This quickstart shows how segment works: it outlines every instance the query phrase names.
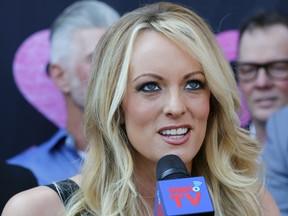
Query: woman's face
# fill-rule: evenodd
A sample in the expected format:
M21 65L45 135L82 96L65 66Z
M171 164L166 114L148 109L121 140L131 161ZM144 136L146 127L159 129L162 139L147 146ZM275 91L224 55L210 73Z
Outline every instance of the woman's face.
M197 153L201 146L204 139L210 107L209 103L210 91L207 86L205 76L199 63L193 58L188 55L173 42L162 34L147 30L141 33L136 39L129 70L127 90L124 97L123 106L127 134L132 146L134 147L136 156L136 161L141 163L149 161L155 164L163 156L169 154L177 154L186 164L187 168L191 167L191 161Z

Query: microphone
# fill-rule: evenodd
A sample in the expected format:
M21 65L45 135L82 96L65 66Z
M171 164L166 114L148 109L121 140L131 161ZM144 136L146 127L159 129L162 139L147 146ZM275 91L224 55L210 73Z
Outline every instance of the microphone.
M214 209L207 187L205 180L203 176L195 177L191 177L184 163L178 156L170 154L162 157L157 164L156 172L157 180L155 201L154 208L154 216L172 216L207 215L214 215Z

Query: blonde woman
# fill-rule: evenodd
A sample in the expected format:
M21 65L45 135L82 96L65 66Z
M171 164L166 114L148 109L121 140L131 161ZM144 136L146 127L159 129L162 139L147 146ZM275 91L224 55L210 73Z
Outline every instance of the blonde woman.
M255 216L260 215L280 215L278 209L270 195L262 186L261 171L257 162L260 147L247 136L246 132L241 129L237 113L240 105L235 81L230 68L207 24L196 14L189 9L170 3L155 3L136 10L125 15L105 33L97 46L93 60L93 66L90 76L85 114L85 123L86 135L89 142L89 149L82 174L70 180L56 183L52 186L42 186L17 195L9 201L2 216L19 215L85 215L110 216L114 215L133 216L142 216L153 215L156 180L156 164L161 157L168 154L178 155L184 162L192 176L204 176L207 182L215 210L215 215Z

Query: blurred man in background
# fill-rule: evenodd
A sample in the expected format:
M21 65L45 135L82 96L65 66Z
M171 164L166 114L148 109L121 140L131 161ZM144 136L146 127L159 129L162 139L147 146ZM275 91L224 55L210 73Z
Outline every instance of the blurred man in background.
M65 99L67 112L67 118L66 129L61 129L47 141L42 144L31 148L8 160L9 164L17 164L29 168L37 178L39 185L48 184L52 182L71 177L78 173L87 147L82 125L83 114L86 95L86 90L90 67L92 55L97 43L102 35L119 17L119 13L105 3L94 0L85 0L75 2L67 8L60 14L52 25L50 38L51 46L51 55L49 67L49 74L56 85L63 94Z
M267 119L276 111L280 108L288 104L288 18L283 14L276 12L267 12L263 11L247 19L243 24L240 30L238 53L238 61L236 73L240 90L244 97L251 116L251 120L248 127L253 137L263 143L266 138L265 127Z
M265 11L251 17L245 22L240 30L238 63L236 73L240 90L244 97L249 111L251 115L251 120L248 126L252 137L256 139L263 144L264 152L261 156L265 164L266 172L266 182L268 190L270 191L279 207L282 215L288 216L288 162L287 158L288 144L288 109L281 110L288 102L288 18L284 14L277 12L265 12Z
M288 159L287 155L288 151L288 105L274 113L269 119L267 123L266 131L267 135L267 139L264 146L264 154L266 173L266 182L268 190L270 191L278 205L281 212L282 216L288 216Z

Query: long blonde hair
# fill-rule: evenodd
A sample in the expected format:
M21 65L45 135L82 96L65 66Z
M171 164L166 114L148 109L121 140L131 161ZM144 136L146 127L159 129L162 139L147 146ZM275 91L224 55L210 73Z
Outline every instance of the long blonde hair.
M239 109L239 98L235 80L230 67L226 60L209 27L197 14L186 8L175 4L162 2L149 5L131 12L125 15L107 31L98 43L93 60L93 66L90 76L85 114L85 129L89 145L88 154L84 165L81 184L81 189L70 201L67 208L68 215L76 215L81 212L88 212L94 215L122 215L128 216L149 215L151 211L142 196L138 192L133 180L133 153L130 147L125 131L123 115L121 104L126 87L129 65L135 39L141 31L150 30L158 32L167 36L181 47L201 64L212 95L210 103L210 112L205 140L193 163L192 175L196 176L201 175L205 177L212 197L216 215L262 215L258 194L260 187L257 159L259 152L258 144L249 139L246 132L240 128L240 123L237 113Z

